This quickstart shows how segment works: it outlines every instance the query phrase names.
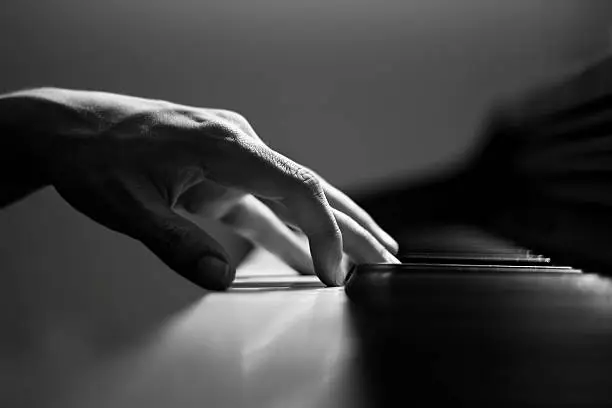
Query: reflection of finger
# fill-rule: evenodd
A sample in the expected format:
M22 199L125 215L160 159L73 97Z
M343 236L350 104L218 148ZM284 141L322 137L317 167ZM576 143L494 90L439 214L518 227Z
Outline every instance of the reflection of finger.
M322 181L324 190L331 206L336 209L348 215L360 225L368 231L386 247L386 249L395 254L398 252L398 243L375 222L370 215L345 194L335 187L323 180Z
M212 128L208 126L201 129L213 136L204 139L201 147L202 165L206 170L207 177L224 185L238 188L255 195L282 202L286 207L301 230L308 236L311 253L316 274L326 285L335 286L342 284L344 280L344 275L339 268L342 255L342 236L318 178L296 163L269 148L262 143L242 134L237 134L235 129L224 129L218 126Z
M306 241L302 240L277 217L272 210L252 195L248 195L243 198L228 212L219 220L228 225L241 235L266 249L277 256L290 266L300 273L311 275L315 273Z
M333 209L334 216L342 233L344 250L356 263L399 263L396 257L390 252L367 230L346 214L338 210ZM290 214L283 205L273 201L267 201L266 204L277 214L280 219L289 224L295 223Z

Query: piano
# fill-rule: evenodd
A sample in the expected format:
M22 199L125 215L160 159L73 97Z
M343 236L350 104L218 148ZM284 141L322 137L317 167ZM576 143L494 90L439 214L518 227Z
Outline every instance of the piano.
M483 127L482 144L465 164L426 180L401 185L361 197L359 203L399 240L401 265L359 265L348 276L345 289L350 300L351 320L355 326L363 383L374 406L388 407L421 406L612 406L612 95L612 57L608 57L570 76L500 105Z
M363 386L369 406L383 407L426 406L609 406L612 402L612 280L604 276L576 269L472 227L454 225L430 230L421 236L413 233L403 246L409 241L413 246L399 258L405 263L398 266L388 265L377 271L361 265L350 275L345 288L350 300L350 316L356 335L360 372L364 375Z

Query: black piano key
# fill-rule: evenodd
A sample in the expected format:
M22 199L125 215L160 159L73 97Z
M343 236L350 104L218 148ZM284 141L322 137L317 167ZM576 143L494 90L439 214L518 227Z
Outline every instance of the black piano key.
M417 264L444 264L467 265L487 265L520 266L534 267L545 266L552 266L550 258L538 255L517 255L513 256L506 254L465 253L444 254L442 253L410 253L398 257L402 263Z
M574 273L580 273L583 271L567 266L537 265L508 265L498 264L436 263L403 263L399 264L364 264L357 267L363 273L374 273L379 274L390 273L395 275L410 274L437 274L441 276L448 276L466 274L466 275L483 274L503 274L544 273L548 274L553 273L561 274Z

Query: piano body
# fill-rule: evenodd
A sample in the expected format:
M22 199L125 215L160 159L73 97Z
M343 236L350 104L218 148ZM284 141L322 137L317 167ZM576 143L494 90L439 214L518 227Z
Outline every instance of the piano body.
M359 265L347 278L346 293L351 299L352 320L358 334L364 374L377 406L404 406L439 403L448 406L612 406L612 195L612 57L607 56L592 65L554 83L500 104L483 128L481 147L462 168L412 185L408 183L361 199L361 204L399 240L402 265Z
M253 406L265 406L277 398L290 406L335 407L480 406L546 406L609 407L612 401L612 281L603 275L583 271L561 264L474 225L446 224L405 231L399 236L403 265L364 265L353 269L344 288L324 288L314 277L296 276L272 256L255 251L242 267L235 286L226 296L241 294L251 310L266 310L265 317L244 327L245 335L251 339L244 348L246 367L255 366L243 379L254 393ZM254 317L240 312L242 322Z
M349 307L351 319L356 335L360 371L364 376L364 388L373 407L419 406L609 406L612 402L612 281L607 277L556 264L549 259L470 226L456 225L435 228L407 235L403 245L412 245L418 252L402 256L403 266L356 267L347 282L346 291L352 301Z

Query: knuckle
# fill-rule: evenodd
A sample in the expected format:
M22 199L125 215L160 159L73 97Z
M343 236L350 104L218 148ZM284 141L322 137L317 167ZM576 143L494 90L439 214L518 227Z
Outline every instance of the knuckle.
M216 121L212 121L207 123L200 126L200 130L207 136L211 139L219 142L223 142L223 144L229 146L227 147L233 146L241 141L243 137L239 129L236 128L227 123L220 122Z
M225 123L216 121L212 121L203 125L204 130L208 133L214 135L221 136L225 137L234 135L237 131L231 127L231 126Z
M242 115L234 111L223 109L216 109L215 112L219 117L233 123L241 125L247 125L248 123L247 119Z
M296 171L296 177L302 188L303 188L311 195L319 199L324 197L323 187L320 181L316 175L310 171L300 167Z
M234 111L227 110L223 109L218 109L213 112L216 116L218 118L241 130L244 134L249 136L257 140L261 141L261 140L254 130L249 121L242 115Z

